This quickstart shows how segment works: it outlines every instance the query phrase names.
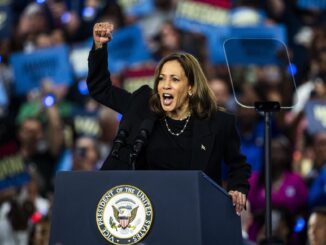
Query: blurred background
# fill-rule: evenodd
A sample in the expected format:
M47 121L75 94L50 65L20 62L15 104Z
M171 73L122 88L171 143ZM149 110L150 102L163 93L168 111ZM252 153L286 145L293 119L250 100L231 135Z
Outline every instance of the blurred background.
M220 107L237 115L242 150L252 167L251 186L248 208L242 219L243 237L251 244L260 243L264 238L264 197L263 144L264 123L262 114L238 105L237 101L250 106L256 101L277 101L290 108L273 114L272 121L272 198L273 236L283 244L314 244L313 232L308 232L308 220L313 208L326 206L326 1L310 0L121 0L0 0L0 244L5 245L47 244L50 228L55 173L59 171L74 170L90 171L99 169L109 152L121 117L118 113L102 106L89 97L85 80L88 72L87 61L88 53L92 46L92 26L99 21L109 21L114 23L115 29L112 42L108 45L109 55L109 67L114 85L119 86L131 92L145 84L152 86L155 66L162 57L174 51L187 51L199 59ZM248 41L248 39L276 40L286 48L280 52L269 42ZM322 234L326 234L326 216L322 225ZM231 44L227 41L233 38L242 41ZM276 54L282 62L277 62L272 56Z

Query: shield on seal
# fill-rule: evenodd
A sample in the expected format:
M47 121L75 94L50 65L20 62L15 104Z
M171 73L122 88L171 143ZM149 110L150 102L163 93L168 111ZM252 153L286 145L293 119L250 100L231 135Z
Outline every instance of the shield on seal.
M128 225L129 223L129 218L127 217L119 217L119 223L124 230Z

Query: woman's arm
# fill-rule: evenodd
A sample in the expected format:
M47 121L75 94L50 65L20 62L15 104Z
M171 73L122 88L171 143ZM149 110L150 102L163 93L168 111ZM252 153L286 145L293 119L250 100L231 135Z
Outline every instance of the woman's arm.
M109 23L95 23L93 30L93 36L94 44L89 54L88 61L88 70L87 83L89 92L92 97L97 101L102 104L107 106L116 111L122 114L126 111L130 100L131 94L123 89L113 86L108 69L108 55L107 44L112 38L113 25Z
M246 157L240 153L240 140L239 135L236 128L235 118L233 115L230 121L232 121L227 123L228 127L226 140L227 138L224 160L228 164L229 168L228 187L229 193L232 198L233 205L235 206L237 214L240 215L241 211L245 208L247 196L249 189L249 179L251 172L250 165L246 163Z
M224 157L225 162L227 163L230 169L229 171L228 186L228 190L236 190L241 192L247 195L249 190L249 184L248 179L250 178L251 170L250 165L246 163L246 157L240 153L240 138L238 133L236 127L235 117L233 115L231 119L227 124L228 127L227 132L227 139L225 152Z

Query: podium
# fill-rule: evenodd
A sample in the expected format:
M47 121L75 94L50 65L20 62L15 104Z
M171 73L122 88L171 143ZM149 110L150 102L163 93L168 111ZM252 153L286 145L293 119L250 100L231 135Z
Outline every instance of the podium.
M143 239L135 244L150 245L211 245L215 244L232 245L242 244L241 228L240 219L236 214L228 193L201 171L100 171L90 172L72 171L70 172L60 172L56 174L54 200L51 221L50 245L75 245L106 245L112 243L100 232L97 213L102 209L99 205L100 201L105 199L105 194L114 187L126 185L138 188L145 193L150 201L153 213L151 227ZM115 240L112 244L119 244Z

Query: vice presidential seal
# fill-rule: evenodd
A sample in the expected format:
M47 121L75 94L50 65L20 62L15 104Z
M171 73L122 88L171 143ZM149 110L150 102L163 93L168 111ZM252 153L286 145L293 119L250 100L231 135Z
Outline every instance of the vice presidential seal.
M144 192L136 187L128 185L121 185L112 188L105 193L100 200L97 206L96 215L96 220L98 228L101 233L106 240L114 244L134 244L142 240L151 228L153 216L153 209L150 201Z

